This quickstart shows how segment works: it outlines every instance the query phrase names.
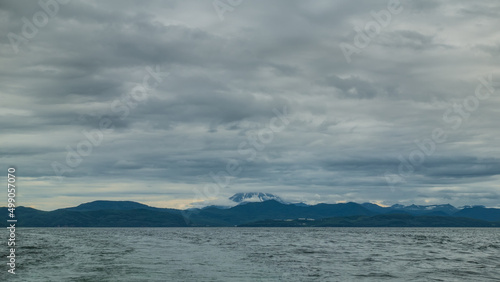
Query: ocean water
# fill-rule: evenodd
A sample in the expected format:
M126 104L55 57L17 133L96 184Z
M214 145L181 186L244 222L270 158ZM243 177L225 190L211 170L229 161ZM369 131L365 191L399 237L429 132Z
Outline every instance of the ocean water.
M7 273L7 246L2 251L4 261L0 281L500 281L500 229L495 228L265 228L21 228L17 230L17 256L16 275Z

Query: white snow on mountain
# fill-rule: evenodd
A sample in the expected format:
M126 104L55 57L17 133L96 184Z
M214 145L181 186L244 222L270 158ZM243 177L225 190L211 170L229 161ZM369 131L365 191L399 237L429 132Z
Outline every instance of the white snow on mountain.
M262 202L270 200L275 200L282 203L285 203L280 197L270 193L254 192L249 192L245 193L238 193L230 197L229 199L234 202L239 204L243 203L254 202Z

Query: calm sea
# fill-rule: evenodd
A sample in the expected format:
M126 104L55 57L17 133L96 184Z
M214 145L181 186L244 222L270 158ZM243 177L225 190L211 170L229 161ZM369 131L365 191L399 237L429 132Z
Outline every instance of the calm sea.
M4 259L0 281L500 281L500 229L452 228L216 228L31 228L17 229L17 264L15 276L7 273L6 244L2 251Z

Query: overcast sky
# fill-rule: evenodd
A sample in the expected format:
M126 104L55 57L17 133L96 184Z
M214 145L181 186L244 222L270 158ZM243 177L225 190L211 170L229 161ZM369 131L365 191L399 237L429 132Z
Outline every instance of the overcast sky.
M400 5L386 1L140 1L75 1L42 7L35 1L10 1L0 3L0 154L4 183L8 166L16 166L18 179L18 204L49 210L96 200L132 200L160 207L184 208L195 202L202 205L217 203L237 192L260 191L274 193L286 200L312 203L353 201L386 204L477 204L500 208L500 134L499 129L500 89L500 3L493 1L401 1Z

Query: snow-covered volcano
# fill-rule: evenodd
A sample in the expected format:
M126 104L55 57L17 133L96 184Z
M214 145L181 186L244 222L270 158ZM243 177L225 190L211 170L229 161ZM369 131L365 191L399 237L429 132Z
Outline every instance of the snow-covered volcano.
M249 192L245 193L238 193L230 197L229 200L239 204L243 203L252 202L262 202L270 200L275 200L281 203L285 203L281 198L273 194L268 193L256 192Z

